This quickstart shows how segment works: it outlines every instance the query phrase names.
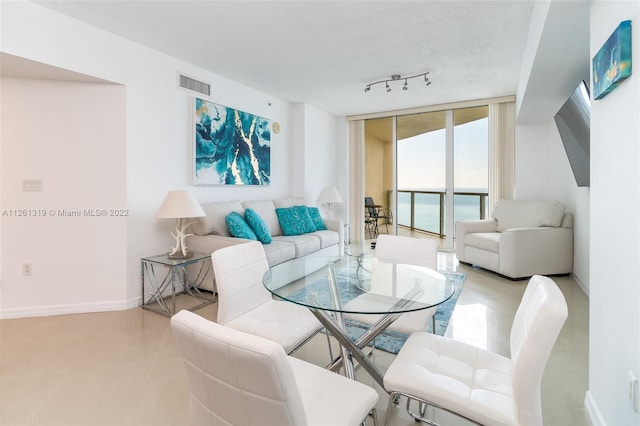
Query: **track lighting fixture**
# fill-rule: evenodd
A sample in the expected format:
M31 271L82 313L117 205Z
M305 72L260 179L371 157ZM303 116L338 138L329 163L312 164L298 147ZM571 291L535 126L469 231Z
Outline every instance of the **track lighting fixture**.
M368 92L371 90L371 86L378 84L385 83L385 87L387 92L391 92L392 88L389 84L391 81L392 85L394 81L404 80L404 83L402 87L403 90L408 90L408 80L419 77L424 77L424 81L427 86L431 84L430 79L426 76L430 73L428 72L417 74L418 75L408 76L404 77L398 74L392 75L390 79L381 80L366 85L363 92Z

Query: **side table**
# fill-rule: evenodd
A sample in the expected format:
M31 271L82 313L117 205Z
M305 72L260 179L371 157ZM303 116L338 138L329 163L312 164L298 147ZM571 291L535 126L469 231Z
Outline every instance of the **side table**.
M142 278L142 296L141 307L171 317L176 311L176 300L177 296L188 298L191 303L183 303L186 309L193 311L216 302L215 288L210 296L200 291L199 287L212 268L210 255L203 253L193 253L192 257L185 259L170 259L167 254L145 257L141 258ZM194 299L199 303L192 307ZM186 268L193 265L190 271ZM176 289L181 290L176 295Z

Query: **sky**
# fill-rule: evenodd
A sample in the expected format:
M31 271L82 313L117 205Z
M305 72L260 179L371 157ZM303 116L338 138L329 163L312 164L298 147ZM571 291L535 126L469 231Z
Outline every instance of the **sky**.
M397 167L398 177L398 189L412 189L445 188L445 129L431 132L398 141ZM454 179L456 188L479 188L486 189L488 185L488 118L456 126L454 130Z

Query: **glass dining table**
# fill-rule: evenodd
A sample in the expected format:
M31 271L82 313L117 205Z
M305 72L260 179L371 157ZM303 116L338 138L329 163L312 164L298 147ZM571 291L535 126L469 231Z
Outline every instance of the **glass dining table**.
M383 375L363 351L364 347L403 314L426 309L439 305L451 298L455 291L455 286L447 276L429 268L407 264L382 261L370 255L345 256L337 257L301 257L272 267L263 275L263 285L277 298L307 307L335 338L341 345L340 355L327 368L337 372L342 366L345 376L355 378L354 358L383 388ZM376 319L359 338L351 338L348 333L346 317L350 314L377 315Z

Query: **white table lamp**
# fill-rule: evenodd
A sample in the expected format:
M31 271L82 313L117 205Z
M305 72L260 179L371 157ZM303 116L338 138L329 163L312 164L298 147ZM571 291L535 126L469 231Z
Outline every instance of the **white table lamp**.
M187 218L207 216L194 196L189 190L178 190L168 192L156 216L159 218L172 218L176 219L176 225L175 234L171 233L175 240L175 245L170 253L168 253L168 257L172 259L186 259L192 257L193 253L188 252L186 244L186 238L192 234L186 234L185 231L188 226L192 224Z
M323 189L318 197L317 202L328 205L328 212L330 215L333 214L333 205L336 203L342 203L343 201L340 195L335 187L327 187Z

